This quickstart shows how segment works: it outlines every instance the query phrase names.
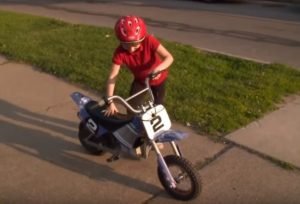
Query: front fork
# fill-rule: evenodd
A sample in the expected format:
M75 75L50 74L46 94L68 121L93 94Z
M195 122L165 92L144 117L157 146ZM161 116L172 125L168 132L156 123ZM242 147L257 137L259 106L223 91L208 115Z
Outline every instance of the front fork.
M155 141L151 141L152 145L153 146L158 158L158 162L159 168L161 168L164 174L167 179L166 179L168 182L170 187L172 188L176 188L176 182L173 177L162 155ZM172 148L174 152L177 156L181 157L181 153L178 147L174 141L171 141L170 143Z

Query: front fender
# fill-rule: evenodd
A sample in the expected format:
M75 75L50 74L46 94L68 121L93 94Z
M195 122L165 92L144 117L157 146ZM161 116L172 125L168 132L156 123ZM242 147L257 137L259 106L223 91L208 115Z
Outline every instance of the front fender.
M157 136L156 135L155 141L158 142L164 143L165 142L169 142L177 140L181 140L186 138L188 136L187 133L181 132L182 131L172 130L169 130L165 131L161 133Z

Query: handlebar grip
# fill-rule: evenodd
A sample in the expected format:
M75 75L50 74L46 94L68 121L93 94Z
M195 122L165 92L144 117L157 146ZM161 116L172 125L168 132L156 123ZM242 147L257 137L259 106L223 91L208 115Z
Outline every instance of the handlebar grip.
M106 105L106 103L104 99L101 99L98 103L100 107L101 105L101 107Z

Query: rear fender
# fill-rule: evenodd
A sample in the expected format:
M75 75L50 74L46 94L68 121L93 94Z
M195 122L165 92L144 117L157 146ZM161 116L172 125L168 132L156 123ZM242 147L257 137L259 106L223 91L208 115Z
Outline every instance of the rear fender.
M91 101L91 98L88 97L78 92L75 92L71 94L71 97L72 99L76 104L79 108L83 107L84 105L90 101Z
M85 121L86 119L90 117L89 113L85 110L84 105L88 103L90 100L91 102L91 98L88 97L79 92L73 92L71 95L71 97L74 102L77 106L79 110L77 114L77 115L80 119L81 121Z

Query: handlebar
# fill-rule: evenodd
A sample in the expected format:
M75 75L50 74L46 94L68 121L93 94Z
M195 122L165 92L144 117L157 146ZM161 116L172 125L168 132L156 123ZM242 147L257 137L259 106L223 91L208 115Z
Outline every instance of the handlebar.
M103 97L104 98L97 103L101 106L109 105L109 102L113 100L117 100L121 102L124 106L134 113L138 114L142 112L143 110L136 109L131 106L127 101L128 101L137 96L147 91L149 91L150 96L152 100L153 101L154 101L154 97L150 86L149 81L154 78L163 71L158 71L160 72L153 72L149 74L145 80L146 88L145 88L137 93L131 96L125 100L125 99L119 96Z
M114 96L107 98L110 100L117 100L121 102L124 106L134 113L138 114L142 112L142 110L139 110L134 108L125 100L123 98L119 96Z
M99 106L102 106L100 107L107 105L109 105L109 101L116 100L120 101L124 106L134 113L138 114L142 112L142 110L135 109L126 101L128 101L135 96L141 94L143 92L147 91L149 88L148 87L146 88L134 95L127 99L126 100L119 96L113 96L106 98L105 96L103 99L98 102Z

